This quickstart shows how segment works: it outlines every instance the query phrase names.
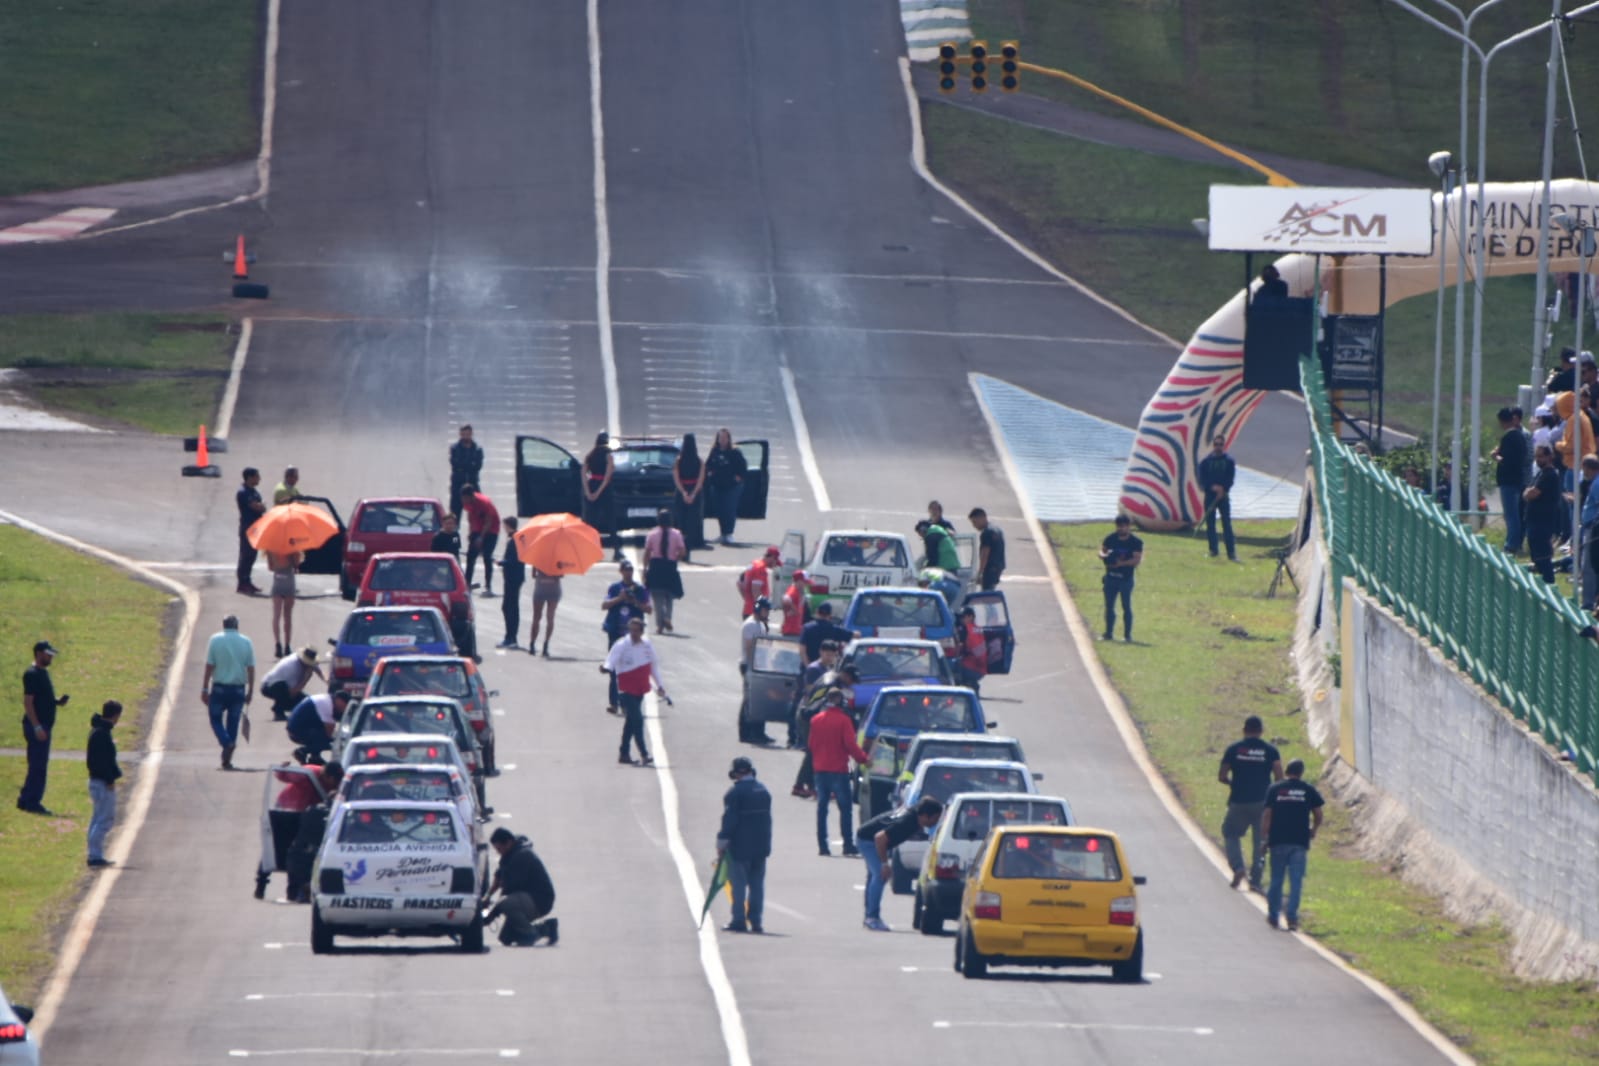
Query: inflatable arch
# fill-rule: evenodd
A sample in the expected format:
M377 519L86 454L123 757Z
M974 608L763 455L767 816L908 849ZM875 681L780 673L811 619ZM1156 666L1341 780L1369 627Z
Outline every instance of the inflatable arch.
M1118 508L1148 530L1171 530L1190 526L1204 516L1196 474L1198 464L1209 451L1209 443L1219 432L1231 443L1266 393L1242 387L1245 291L1241 291L1199 327L1142 413L1122 485ZM1487 240L1486 274L1491 277L1536 271L1543 182L1487 184L1486 188ZM1453 238L1458 228L1460 190L1442 204L1442 193L1432 196L1435 240L1432 256L1388 259L1388 304L1438 288L1439 208L1447 205L1449 221L1445 284L1455 283L1458 255ZM1342 264L1323 256L1320 282L1330 313L1375 314L1379 310L1379 269L1376 255L1344 256ZM1599 183L1570 179L1551 182L1552 214L1565 213L1599 227ZM1292 296L1310 296L1316 283L1315 256L1293 253L1274 261ZM1580 269L1576 239L1556 227L1551 234L1549 270L1568 273ZM1474 185L1465 192L1471 196L1471 234L1478 228ZM1474 267L1474 244L1468 248L1467 278ZM1599 269L1591 259L1589 274Z

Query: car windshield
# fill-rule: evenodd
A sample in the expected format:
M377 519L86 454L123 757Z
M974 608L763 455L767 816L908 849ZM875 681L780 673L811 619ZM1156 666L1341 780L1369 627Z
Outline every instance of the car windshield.
M906 569L909 565L903 541L894 538L854 535L840 535L828 538L823 553L823 564L830 566L876 567Z
M949 626L949 618L941 596L920 594L864 592L858 593L852 608L851 618L854 624L881 628L886 627L933 628Z
M754 648L753 669L759 672L795 675L803 673L803 646L796 642L790 641L756 640Z
M440 529L440 518L437 505L431 502L421 503L394 503L370 504L363 507L357 519L357 532L368 533L409 534L430 535Z
M350 745L355 757L348 760L352 765L373 764L424 764L449 763L454 761L453 746L445 741L442 734L438 743L425 742L397 744L386 742L361 741Z
M453 738L464 751L465 741L458 718L447 705L419 703L385 703L367 702L360 709L354 735L364 735L374 733L442 734Z
M1068 821L1063 805L1056 801L1042 800L1007 800L973 799L961 804L951 831L956 838L967 840L982 840L994 825L1028 825L1032 824L1067 825Z
M398 809L350 811L344 818L339 838L341 843L372 844L399 843L448 843L456 840L454 820L448 814L431 810Z
M619 448L613 452L614 465L617 472L625 470L638 470L652 467L669 469L673 467L678 454L676 449L667 445L659 446L635 446Z
M465 700L470 699L473 693L465 667L458 663L417 662L399 663L389 660L381 662L373 684L372 695L435 694Z
M949 740L929 738L919 745L914 761L908 768L913 770L924 761L936 758L1007 761L1023 762L1023 757L1018 745L1008 741L995 741Z
M349 774L345 779L346 785L345 798L351 801L374 800L403 800L425 802L447 802L455 798L451 775L445 770L420 770L397 769L374 773Z
M934 659L934 652L931 648L867 644L856 648L851 661L863 678L886 679L916 679L941 677L942 673Z
M426 611L354 611L346 622L340 643L352 645L403 647L424 643L444 643L444 638L438 617Z
M917 799L928 796L944 801L954 794L965 791L983 791L1001 793L1023 793L1028 791L1028 780L1022 771L1011 767L940 767L932 770L925 776Z
M413 590L450 592L456 589L454 569L448 559L379 559L374 564L368 585L373 590Z
M1056 833L1006 833L1003 838L993 868L994 876L1000 878L1117 882L1123 879L1113 843L1109 837Z
M880 727L900 729L968 732L980 728L971 697L964 693L919 692L915 693L891 693L880 698L875 720Z

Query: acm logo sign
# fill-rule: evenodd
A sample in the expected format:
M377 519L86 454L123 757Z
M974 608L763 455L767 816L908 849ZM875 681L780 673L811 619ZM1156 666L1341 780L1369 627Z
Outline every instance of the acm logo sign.
M1210 191L1210 249L1228 251L1283 251L1307 253L1428 255L1432 249L1432 194L1426 189L1352 189L1214 185Z

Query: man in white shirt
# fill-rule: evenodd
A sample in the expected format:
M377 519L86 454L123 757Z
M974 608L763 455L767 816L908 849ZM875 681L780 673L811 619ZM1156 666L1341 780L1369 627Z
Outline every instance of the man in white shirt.
M289 712L303 699L303 690L312 677L323 678L314 648L306 647L298 652L283 657L267 673L262 681L261 694L273 701L273 716L276 721L286 721Z
M667 698L660 676L654 647L644 635L644 622L641 616L636 615L628 620L626 634L614 643L608 654L602 669L614 675L624 719L621 741L619 763L633 765L654 765L645 741L642 701L653 683L658 695ZM630 756L630 744L635 742L641 758L637 762Z
M751 616L745 620L741 628L741 656L739 668L744 681L744 692L739 713L739 730L741 742L769 744L773 741L766 733L763 723L751 723L746 720L748 705L748 672L752 667L756 639L769 633L769 621L772 605L769 597L761 596L754 600L754 610Z

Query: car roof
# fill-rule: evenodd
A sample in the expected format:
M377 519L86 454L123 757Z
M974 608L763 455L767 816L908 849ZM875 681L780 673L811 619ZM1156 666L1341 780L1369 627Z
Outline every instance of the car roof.
M931 649L942 655L942 646L936 641L914 638L897 638L857 637L849 643L845 651L852 649L859 645L866 644L875 646L902 647L921 649Z
M1042 833L1076 836L1101 836L1108 837L1120 843L1118 834L1111 830L1087 826L1047 826L1022 824L1016 825L996 826L991 831L994 835L1015 832ZM1027 799L1043 798L1029 794Z
M455 740L446 734L428 733L373 733L371 734L361 734L350 738L348 745L353 746L366 743L376 743L390 745L411 745L442 742L454 746Z
M445 560L459 565L458 561L452 554L441 552L382 552L372 555L372 562L391 560Z
M452 697L441 695L408 693L393 695L379 695L368 697L362 700L360 707L396 705L425 705L452 704L456 710L465 710L460 703Z
M925 685L911 685L909 686L886 686L878 691L878 697L899 694L957 694L975 698L977 694L967 688L959 686ZM940 739L946 739L952 736L965 737L978 737L987 738L987 734L964 733L962 734L939 734Z
M408 654L387 656L380 659L374 664L375 668L386 668L391 665L404 664L427 664L434 665L457 664L466 666L469 670L475 666L469 658L461 656L434 654Z
M943 599L942 594L933 589L914 586L871 586L856 589L852 596L857 597L865 595L887 595L933 597Z
M408 504L433 504L443 509L442 503L436 498L417 496L382 496L378 497L367 497L359 499L356 504L356 509L369 505Z
M375 605L366 607L351 608L350 615L374 613L386 614L391 613L396 614L405 613L432 612L439 615L442 620L442 613L437 606L430 605Z
M835 536L865 536L906 541L905 535L899 533L865 529L829 529L822 534L823 538Z
M911 742L913 747L921 738L926 738L930 741L962 743L983 743L995 745L1020 746L1017 738L1006 736L999 736L989 733L966 732L962 733L925 732L915 734ZM884 688L883 692L892 691Z
M945 802L946 809L962 802L992 799L1015 800L1020 796L1028 801L1058 802L1069 808L1071 803L1067 798L1059 795L1035 793L1022 794L979 790L977 791L965 791L952 794Z
M419 771L445 772L457 776L460 772L458 767L444 763L400 764L386 763L382 764L366 764L353 765L345 768L345 780L354 775L374 775L390 773L415 773Z
M921 761L917 768L916 775L919 778L934 770L949 768L978 768L987 771L992 771L998 768L1012 769L1025 773L1029 772L1026 764L1012 760L980 760L944 757Z
M619 450L632 447L643 448L665 447L681 448L676 438L652 436L626 436L609 438L612 450Z
M418 810L428 812L457 811L453 803L441 800L357 800L348 802L342 805L347 811L378 810Z

